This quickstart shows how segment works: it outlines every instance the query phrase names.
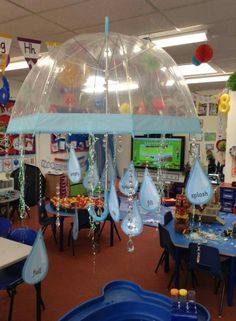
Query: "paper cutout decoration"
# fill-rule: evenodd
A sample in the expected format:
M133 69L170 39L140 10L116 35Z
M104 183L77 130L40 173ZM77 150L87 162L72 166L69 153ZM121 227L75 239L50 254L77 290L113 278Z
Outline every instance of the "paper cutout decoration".
M190 173L186 188L186 197L188 198L189 202L195 205L203 205L208 203L211 199L213 195L213 189L211 184L207 176L203 170L198 159L196 159L192 169Z
M114 221L114 222L118 222L120 218L120 214L119 203L117 195L115 186L114 181L112 181L110 191L109 198L108 202L109 212L111 216Z
M79 162L76 155L73 147L71 145L70 150L68 165L68 174L69 178L72 183L77 183L80 181L81 177L81 171Z
M24 57L27 62L30 69L36 64L39 57L40 49L41 45L41 41L27 38L17 37L18 42L21 50Z
M99 177L97 165L95 162L93 166L92 164L92 167L89 167L87 171L83 180L83 184L85 188L89 191L94 191L99 182Z
M104 207L103 212L98 215L97 214L95 210L94 205L89 205L88 208L88 212L91 217L92 217L95 222L103 222L107 217L109 213L108 204L108 193L106 189L104 192Z
M150 211L155 211L160 205L160 196L153 181L147 168L145 168L145 170L142 183L140 188L139 195L140 205L146 210L152 212Z
M122 229L125 234L132 237L139 235L143 230L143 225L142 218L139 211L137 203L137 201L134 201L133 204L132 214L127 214L125 218L123 220L121 226Z
M76 207L75 212L73 219L72 235L73 240L77 240L78 238L79 224L78 215L78 211Z
M44 279L47 274L48 270L48 258L46 249L41 230L39 230L37 234L37 236L33 246L31 252L27 258L22 271L22 277L25 283L32 284L36 284L40 282Z
M129 195L130 192L132 195L136 193L138 188L138 181L137 176L133 162L131 162L128 167L125 173L120 180L119 185L120 190L123 194L128 195Z

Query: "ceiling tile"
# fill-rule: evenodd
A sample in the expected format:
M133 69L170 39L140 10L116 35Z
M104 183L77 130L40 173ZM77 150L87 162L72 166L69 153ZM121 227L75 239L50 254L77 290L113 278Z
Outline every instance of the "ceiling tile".
M180 0L176 1L170 0L151 0L151 3L156 7L161 10L165 9L169 9L178 8L184 6L190 6L197 3L202 3L211 1L213 0Z
M120 21L115 21L110 23L110 28L112 32L116 32L124 34L137 35L147 34L151 33L158 32L168 29L172 29L173 27L162 15L158 13L153 13L155 14L151 14L139 17L131 18ZM98 32L104 32L104 24L100 24L102 25L95 26L91 28L79 29L76 30L77 33Z
M57 9L53 11L49 11L41 14L42 16L47 18L52 21L59 23L65 27L69 29L76 29L90 27L105 23L104 22L105 16L109 16L112 24L112 21L114 21L142 15L153 12L152 7L147 4L144 0L135 0L135 6L133 0L98 0L91 0L61 9Z
M13 4L6 1L0 1L0 13L1 11L0 20L0 25L3 21L4 22L18 18L29 15L31 13ZM1 28L1 24L0 27L0 29L2 32Z
M87 0L49 0L41 0L37 1L27 0L14 0L11 2L14 2L27 9L31 11L36 13L39 12L53 9L60 8L73 4L74 4L85 1Z
M66 31L61 27L60 27L53 23L49 22L42 18L34 15L32 15L27 17L7 22L0 25L0 28L1 32L6 32L16 37L16 36L27 37L33 37L33 38L41 40L41 37L48 35L49 36L52 34L63 32Z
M236 7L236 0L215 0L209 2L196 4L191 6L184 7L177 9L164 10L167 17L180 28L181 27L187 27L195 25L204 24L208 24L214 22L221 21L229 19L233 19L235 17Z

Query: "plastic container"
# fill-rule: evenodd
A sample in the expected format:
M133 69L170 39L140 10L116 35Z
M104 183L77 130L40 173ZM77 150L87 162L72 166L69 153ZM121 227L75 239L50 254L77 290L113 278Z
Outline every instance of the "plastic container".
M86 302L80 305L61 317L58 321L171 321L171 313L172 301L170 298L160 294L144 290L136 284L129 281L113 281L105 286L102 292L102 295ZM198 314L198 321L210 321L210 316L208 311L201 305L197 304Z

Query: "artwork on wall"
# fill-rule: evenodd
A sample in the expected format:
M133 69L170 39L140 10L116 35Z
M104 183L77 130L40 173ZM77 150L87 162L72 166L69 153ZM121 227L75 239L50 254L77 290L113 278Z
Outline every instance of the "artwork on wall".
M202 133L198 133L196 134L190 134L189 136L189 140L192 141L200 141L198 142L202 141Z
M190 146L190 155L192 155L194 153L196 153L199 157L200 153L200 144L193 143L195 144L191 143Z
M204 122L204 120L203 119L199 119L200 127L203 128Z
M217 116L218 114L218 104L216 103L209 103L209 116Z
M205 148L206 146L206 151L210 150L214 150L214 144L206 144Z
M6 135L6 132L12 109L14 105L14 101L10 100L5 106L1 108L0 119L0 156L17 155L21 154L20 153L19 146L19 135ZM35 154L35 139L33 135L31 134L25 134L24 137L24 153L29 155L30 154Z
M66 152L67 150L67 146L71 144L74 147L75 151L82 151L80 152L88 151L88 135L86 134L73 134L69 135L63 134L51 134L51 153L59 153Z
M216 139L216 133L214 132L205 132L204 135L204 140L207 141L215 141Z
M199 103L198 106L198 116L206 116L207 114L207 103Z

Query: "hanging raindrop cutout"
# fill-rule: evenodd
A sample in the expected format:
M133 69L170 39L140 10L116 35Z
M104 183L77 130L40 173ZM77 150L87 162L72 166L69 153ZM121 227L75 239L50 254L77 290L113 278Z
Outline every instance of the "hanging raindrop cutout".
M99 176L98 171L97 164L95 161L94 163L90 165L83 180L83 184L86 189L93 192L97 185L98 185L99 181Z
M68 174L69 178L72 183L77 183L80 181L81 177L81 171L79 162L75 153L75 151L73 147L71 145L70 150L69 156L68 169Z
M40 282L44 279L47 274L48 270L48 258L46 249L41 230L39 230L36 239L32 248L31 252L27 258L22 271L22 277L25 283L31 284L35 284Z
M202 205L208 203L211 199L213 195L213 191L212 186L207 176L202 168L198 159L196 159L192 169L187 183L186 190L186 195L190 203L194 204L195 205Z
M142 218L139 211L137 201L134 201L133 204L131 211L132 212L127 214L122 222L121 227L124 233L129 236L132 237L139 235L143 230L143 223Z
M115 186L114 181L112 181L110 191L108 203L109 208L109 212L111 216L114 221L114 222L118 222L120 218L120 214L119 203L117 195Z
M133 195L137 192L138 186L138 181L137 176L133 162L131 162L128 167L122 178L120 180L119 185L120 191L124 194L128 196L131 192Z
M160 205L160 196L158 192L150 174L147 168L145 168L145 170L143 180L140 188L139 195L140 205L146 210L150 212L158 209Z

